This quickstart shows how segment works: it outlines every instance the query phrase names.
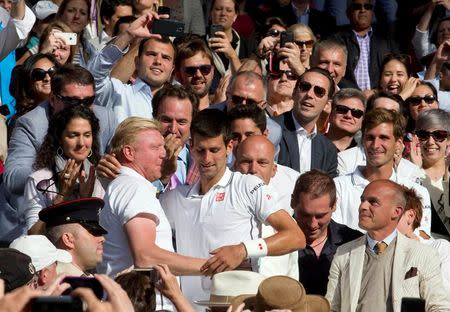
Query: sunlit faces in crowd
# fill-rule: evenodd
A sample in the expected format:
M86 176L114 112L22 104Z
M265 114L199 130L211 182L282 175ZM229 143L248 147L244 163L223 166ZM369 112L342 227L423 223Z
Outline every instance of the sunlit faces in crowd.
M208 93L214 76L214 67L211 61L207 56L207 55L199 51L198 53L189 58L187 58L181 61L179 70L177 72L177 76L181 84L185 86L189 86L192 91L200 98L201 98L209 94Z
M361 129L362 122L365 110L364 104L359 98L355 97L351 97L342 99L336 102L332 110L330 118L330 122L333 128L337 128L350 134L354 134Z
M280 60L279 69L281 69L277 72L273 72L269 73L268 78L268 93L269 99L273 100L278 101L287 98L292 98L293 93L296 82L298 77L289 67L285 62L281 61Z
M223 26L225 31L230 30L233 24L237 17L237 3L233 0L216 0L212 2L210 13L210 17L212 24L218 24Z
M415 89L409 98L405 101L408 106L411 118L414 120L417 120L419 113L426 110L438 108L439 104L437 98L437 92L432 85L424 83L420 83Z
M382 123L370 129L366 130L363 136L362 141L366 155L366 160L368 164L374 167L381 167L392 162L398 141L402 139L396 139L394 135L394 127L392 123Z
M168 41L161 41L153 38L147 40L143 43L142 50L136 58L135 63L138 73L139 78L140 78L146 82L153 88L160 88L165 83L170 80L174 67L174 61L175 51L173 45Z
M85 28L89 21L89 11L90 9L88 0L67 0L62 3L58 12L58 17L70 27L73 32L80 34Z
M41 100L47 99L51 92L51 77L55 70L56 70L55 65L52 61L47 58L41 58L33 65L33 69L31 71L31 80L33 84L34 92L36 99Z
M82 105L91 106L95 98L94 87L93 85L82 85L75 83L70 83L65 85L64 85L60 93L61 94L52 94L50 103L55 113L60 111L67 106L76 105Z
M317 66L328 71L333 78L336 85L341 81L345 74L346 68L347 56L345 52L342 48L338 47L332 48L319 48L315 62Z
M361 202L359 208L359 227L365 230L372 232L383 231L383 234L388 235L394 230L402 214L405 203L404 197L402 201L402 196L401 192L398 192L399 185L392 187L395 182L384 180L377 180L368 185L361 196Z
M409 73L408 69L403 62L398 59L394 58L387 62L386 62L382 69L379 85L380 89L388 93L394 94L398 94L402 91L405 84L409 77Z
M80 117L71 119L64 130L62 134L60 144L64 152L64 154L67 158L72 159L79 163L83 162L88 157L91 152L92 145L93 141L92 128L89 120Z

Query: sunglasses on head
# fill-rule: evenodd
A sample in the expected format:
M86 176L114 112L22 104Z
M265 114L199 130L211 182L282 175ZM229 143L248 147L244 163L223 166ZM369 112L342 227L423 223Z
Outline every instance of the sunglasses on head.
M200 70L201 74L205 76L209 74L211 72L212 66L212 65L207 64L209 65L204 64L206 65L194 66L187 66L183 68L184 72L189 76L193 76L198 72L196 71Z
M56 69L55 67L51 67L53 68L49 68L46 72L45 70L40 68L36 68L31 71L31 79L34 81L40 81L44 80L47 74L51 77L55 73Z
M448 138L448 132L444 130L436 130L431 132L424 130L419 130L415 132L415 133L420 141L427 141L430 137L431 136L437 142L442 142Z
M243 104L244 100L246 104L251 105L256 105L260 102L254 101L256 100L246 98L236 95L231 95L231 100L235 105Z
M308 40L306 41L294 41L297 46L302 47L304 44L306 47L307 48L312 48L313 44L314 44L314 40Z
M94 102L95 98L95 96L87 97L82 99L75 97L64 96L60 95L56 95L56 97L66 105L71 106L76 106L80 105L89 106Z
M418 96L413 96L407 99L407 103L414 106L421 104L422 100L425 101L426 104L432 104L436 101L436 97L433 95L426 95L422 97Z
M359 3L353 3L350 5L350 9L354 11L358 10L362 10L364 8L366 10L373 10L373 4L369 3L363 3L365 4Z
M274 71L269 73L270 78L275 79L279 79L281 78L283 74L285 74L288 80L292 80L293 81L298 79L298 75L296 75L293 71L289 70L280 70L278 71Z
M314 94L318 97L321 98L326 95L326 91L323 87L317 86L312 86L309 82L303 81L301 81L298 87L301 92L307 92L313 87Z
M336 105L335 108L336 113L346 115L350 110L352 117L359 119L360 118L364 115L364 111L360 110L361 109L350 108L346 106L342 105Z

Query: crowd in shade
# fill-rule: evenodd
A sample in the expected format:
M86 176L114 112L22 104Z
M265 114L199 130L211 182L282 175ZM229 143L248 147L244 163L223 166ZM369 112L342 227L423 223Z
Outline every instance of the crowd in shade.
M0 312L44 311L139 312L169 311L190 312L253 312L275 311L310 312L348 311L357 312L450 311L450 0L0 0Z

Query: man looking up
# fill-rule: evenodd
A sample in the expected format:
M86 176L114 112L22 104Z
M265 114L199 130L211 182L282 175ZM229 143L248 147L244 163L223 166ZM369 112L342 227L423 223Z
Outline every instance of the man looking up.
M331 265L326 297L331 305L331 311L366 311L370 310L385 311L400 311L402 299L406 297L423 299L425 306L424 311L450 311L450 299L443 286L440 265L439 256L436 249L407 238L396 230L398 223L406 206L406 199L403 187L390 180L382 179L368 183L361 195L359 209L359 227L367 231L367 234L339 247L334 257Z
M165 83L170 81L174 66L174 62L176 54L175 48L169 38L152 34L151 29L152 21L158 17L156 13L150 12L141 16L133 22L127 30L119 35L99 53L95 56L89 66L89 69L95 77L96 89L96 103L113 109L119 122L130 116L138 116L148 118L152 117L152 108L151 103L154 95ZM119 80L110 76L111 71L115 63L127 52L127 48L133 39L143 39L140 43L137 57L135 59L135 64L138 78L133 85L124 84Z
M303 234L289 215L280 205L273 189L257 177L230 171L227 166L227 157L232 151L231 137L224 112L209 108L198 113L191 124L192 148L193 156L199 167L200 181L191 186L181 186L162 195L161 200L162 205L175 228L177 251L184 255L202 258L212 256L202 267L203 273L213 273L236 268L246 259L250 260L254 269L258 271L258 258L268 255L282 255L304 247ZM181 282L189 299L208 298L209 280L196 277L183 277ZM278 232L265 239L261 238L260 226L262 222L270 225Z
M294 106L292 110L274 118L282 127L282 140L280 144L280 153L278 159L278 163L288 166L302 173L314 169L320 169L326 172L332 176L336 176L337 160L337 156L336 149L330 141L318 132L316 123L325 107L331 107L331 98L334 94L335 86L334 81L327 71L317 67L313 67L305 72L297 82L293 95L294 101Z
M291 197L291 205L294 210L294 215L299 226L305 234L307 244L305 249L298 251L298 260L299 280L303 285L308 294L312 294L325 295L327 287L329 271L333 257L338 247L344 243L348 242L362 235L363 234L342 224L337 223L331 219L332 214L335 210L336 206L336 189L332 178L327 174L319 170L314 169L301 175L296 181L294 190Z

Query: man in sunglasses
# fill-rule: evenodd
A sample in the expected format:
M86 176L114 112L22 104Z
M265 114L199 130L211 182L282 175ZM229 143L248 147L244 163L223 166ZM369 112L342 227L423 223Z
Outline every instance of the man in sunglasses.
M355 171L349 174L335 178L337 197L336 210L333 214L333 218L336 222L345 224L353 229L360 230L358 212L358 208L361 196L366 186L372 181L382 179L388 179L396 182L409 188L413 188L421 198L423 209L423 215L420 229L429 235L431 227L431 208L430 197L427 189L420 185L401 175L394 167L394 157L396 150L401 143L403 136L403 121L400 115L393 111L380 108L372 110L365 115L362 126L362 143L366 158L366 165L357 167Z
M6 161L5 170L3 177L7 192L6 196L12 207L19 207L20 198L23 194L27 178L32 172L32 166L38 149L42 143L47 132L49 120L52 115L62 110L66 107L77 105L84 105L91 108L99 120L100 126L100 131L99 135L101 152L104 153L115 130L117 123L112 110L96 105L92 105L95 99L94 86L94 79L91 73L87 70L78 65L66 64L56 70L52 76L51 93L48 101L42 103L26 114L17 119L9 144L8 152L9 156ZM24 225L17 220L15 226L19 228ZM2 228L3 233L7 233L6 229ZM13 230L10 235L16 235Z
M354 138L355 134L361 129L365 108L366 100L362 92L356 89L348 88L341 90L334 95L332 101L332 111L330 117L330 128L326 135L327 138L336 146L337 152L343 151L356 146L357 144Z
M177 57L175 63L175 71L177 79L182 85L191 89L199 98L199 110L201 110L209 107L210 103L209 98L209 92L214 76L214 66L213 57L211 51L204 41L200 38L194 39L180 46L177 52Z
M358 85L359 89L364 90L372 89L376 87L379 79L381 62L386 54L398 52L398 46L393 40L387 39L384 34L378 34L372 30L372 23L374 14L373 9L373 0L349 0L347 10L347 15L350 21L351 28L336 34L335 38L342 41L346 45L348 53L347 58L347 66L345 76L346 79Z
M266 110L271 116L277 116L283 113L292 109L293 105L293 99L292 97L294 89L298 76L294 71L292 71L286 63L282 61L280 61L278 70L269 72L267 78L267 95L268 101L267 105Z
M149 12L136 19L125 32L120 34L94 57L88 67L94 76L96 84L96 104L114 109L118 123L130 116L149 118L153 117L151 101L154 95L165 83L170 82L174 68L175 54L175 47L168 37L163 37L151 33L152 22L157 13ZM129 70L130 66L137 71L137 80L132 84L127 84L111 76L111 72L118 61L128 53L136 53L136 49L128 49L134 40L142 40L139 44L134 62L130 62L125 70Z
M282 127L282 140L280 144L280 151L278 163L288 166L302 173L314 169L320 169L326 172L332 176L336 176L337 160L336 148L328 139L318 132L316 124L324 108L331 105L331 98L334 93L335 85L333 80L328 71L317 67L313 67L305 72L299 79L295 87L293 96L294 102L293 109L275 118L275 119Z

